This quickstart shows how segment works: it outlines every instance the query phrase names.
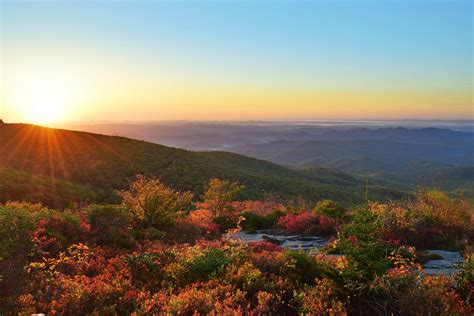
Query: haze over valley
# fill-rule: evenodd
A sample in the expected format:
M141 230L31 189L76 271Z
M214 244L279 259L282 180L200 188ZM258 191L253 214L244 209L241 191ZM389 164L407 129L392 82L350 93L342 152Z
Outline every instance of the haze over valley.
M204 122L94 123L64 123L59 126L111 135L119 135L194 151L227 151L269 161L296 170L310 170L316 168L324 168L350 174L361 179L367 178L394 188L409 191L419 186L434 187L473 196L474 162L474 145L473 122L468 120L449 121L397 120L345 120L327 121L290 121Z

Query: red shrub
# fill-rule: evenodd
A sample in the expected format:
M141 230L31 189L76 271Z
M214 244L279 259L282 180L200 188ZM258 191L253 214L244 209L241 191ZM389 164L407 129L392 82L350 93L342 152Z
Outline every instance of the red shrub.
M214 223L210 212L206 210L197 210L192 212L186 217L177 220L176 225L167 229L167 238L176 242L182 242L193 243L199 239L214 239L219 237L220 233L218 225Z
M78 218L68 215L59 213L50 216L46 219L42 219L37 222L37 229L34 231L32 240L35 246L36 253L41 256L45 257L50 256L54 256L71 244L80 241L84 238L90 228L88 224L81 222Z
M212 215L210 211L206 210L196 210L192 212L191 212L185 220L186 221L192 225L193 225L199 228L203 233L208 234L219 234L219 227L213 221Z
M337 222L333 219L323 215L316 216L310 212L302 212L300 213L290 213L286 215L278 220L277 225L283 229L288 233L292 234L311 235L327 236L332 235L336 233Z
M249 243L249 246L252 252L257 253L263 252L264 251L268 251L272 252L276 251L280 252L284 250L283 249L282 247L273 243L261 241L254 241Z

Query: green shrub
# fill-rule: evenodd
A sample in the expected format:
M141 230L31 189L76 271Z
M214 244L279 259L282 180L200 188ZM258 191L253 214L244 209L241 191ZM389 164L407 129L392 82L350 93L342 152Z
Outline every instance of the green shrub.
M103 245L123 247L128 248L134 245L134 241L131 232L131 228L133 220L129 212L123 208L113 205L106 205L102 206L98 205L93 205L88 210L88 220L91 227L91 233L94 239L98 244Z
M374 214L365 208L357 210L351 222L341 228L337 245L342 254L344 254L348 260L350 268L349 273L359 279L369 280L380 274L384 273L390 266L390 263L387 257L389 250L388 246L381 240L381 226L382 224Z
M176 275L178 283L189 283L207 280L217 275L217 274L229 261L224 251L216 248L210 248L195 256L182 262L181 262Z
M11 256L20 252L29 252L32 246L31 235L35 227L35 220L33 214L23 209L12 209L5 207L0 207L0 260L9 258Z
M313 284L316 278L332 277L336 277L336 271L326 263L318 260L315 256L303 251L288 251L285 253L286 265L292 273L292 278L293 278L307 284Z
M345 216L345 210L341 207L335 202L334 201L325 199L317 203L312 212L316 215L324 215L330 217L330 218L341 219Z
M277 209L277 210L272 211L271 213L266 216L266 218L272 222L273 227L275 226L279 218L283 217L286 213L286 212Z
M130 189L119 193L123 200L122 206L130 212L136 221L140 223L144 227L164 228L175 224L176 219L180 217L185 211L190 209L193 195L189 192L179 192L161 183L159 179L149 179L144 177L140 177L130 184Z
M474 253L470 253L465 255L464 261L456 267L460 270L455 274L455 278L457 286L457 291L467 304L473 304L474 282Z
M249 212L248 212L241 213L245 220L244 221L241 225L242 225L242 229L248 231L253 231L261 229L265 229L272 228L274 224L274 223L270 218L253 213Z
M135 285L149 289L158 289L163 279L162 267L162 263L160 261L160 255L152 253L143 253L136 255L130 255L126 256L124 260L130 269L133 279Z
M271 229L275 227L278 220L286 213L280 210L279 210L275 210L267 215L263 215L257 214L253 212L245 212L241 214L245 219L242 224L242 229L248 231L252 231L264 229Z

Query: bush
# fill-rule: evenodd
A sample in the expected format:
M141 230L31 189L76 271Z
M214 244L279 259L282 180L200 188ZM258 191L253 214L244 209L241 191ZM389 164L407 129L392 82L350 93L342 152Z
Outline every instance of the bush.
M131 274L133 278L133 282L136 287L151 290L158 290L164 278L164 275L162 270L163 266L162 255L155 253L140 253L138 254L128 255L123 259L128 266Z
M223 250L216 248L212 248L201 250L198 248L192 248L196 252L190 255L191 257L178 262L174 265L171 266L170 274L176 283L181 285L195 282L208 280L216 276L219 271L228 263L228 258Z
M341 207L335 202L331 200L325 200L321 201L317 203L312 212L316 215L323 215L331 218L338 219L342 219L345 215L345 210Z
M266 229L271 229L276 227L278 219L286 214L282 211L277 209L273 211L269 212L264 215L250 211L243 212L241 215L244 217L244 221L242 222L241 226L243 230L253 232L251 231Z
M91 235L93 240L100 245L107 246L112 246L126 248L132 247L135 243L131 233L133 221L131 214L125 209L121 207L113 205L100 206L98 205L93 205L88 210L87 214L89 223L91 227Z
M389 246L385 244L381 238L381 230L382 224L374 214L365 208L357 210L351 222L341 228L337 245L338 249L345 255L348 260L350 267L348 273L352 274L357 279L369 280L380 274L383 274L391 265L387 257L390 251Z
M24 270L24 266L26 265L34 246L32 239L36 221L34 212L28 204L17 205L15 206L0 206L0 314L6 313L13 304L16 297L22 292L25 285Z
M331 280L326 278L321 280L316 280L315 285L307 288L304 291L295 293L295 300L299 306L299 313L306 315L346 315L347 313L346 307L347 303L340 300L339 296L336 290L338 286Z
M305 211L300 213L290 213L278 219L277 225L283 229L290 234L310 235L325 236L330 236L335 234L337 230L337 223L335 220L323 215L316 216L310 212Z
M453 285L450 278L443 276L420 276L416 271L414 272L403 267L398 267L393 269L386 274L378 277L370 284L369 290L360 297L360 301L356 301L353 307L368 311L375 314L400 315L422 315L426 314L443 315L469 315L474 311L472 307L462 301L459 296L453 289Z
M131 278L127 268L124 262L116 258L109 259L105 258L103 251L99 249L91 250L88 246L80 244L70 246L66 252L61 252L57 258L52 258L32 263L28 266L27 270L30 275L31 281L29 285L25 290L25 294L19 297L18 302L24 312L31 313L47 312L70 315L91 314L98 314L105 315L129 313L127 307L121 304L121 298L125 296L127 289L131 286L130 282Z
M236 210L232 203L236 196L244 187L235 182L217 179L212 179L209 183L207 190L203 196L203 202L198 204L199 207L209 210L211 213L215 223L224 231L231 227L235 227L235 223L237 222Z
M38 221L36 225L36 229L32 240L35 246L36 253L42 257L51 257L56 255L61 251L66 249L70 245L82 241L88 232L89 228L88 224L81 222L81 219L75 214L68 212L52 212L45 218Z
M4 260L9 258L15 254L22 254L29 253L33 246L31 239L36 221L33 213L21 208L11 208L4 206L0 206L0 260Z
M464 262L460 263L457 267L459 269L454 278L455 278L457 290L460 295L463 299L468 305L474 303L473 299L474 291L474 253L470 253L465 255Z
M289 251L285 253L285 266L288 268L287 273L290 273L292 279L297 280L303 283L308 284L313 284L316 278L334 277L338 273L327 263L323 261L317 259L314 255L301 251Z
M130 211L136 221L146 227L165 228L174 224L176 219L181 215L181 211L188 209L191 205L193 195L189 192L178 192L164 185L157 179L148 179L141 177L132 183L129 190L120 192L123 201L122 206L126 209Z
M369 209L376 216L381 223L381 228L382 238L387 241L393 243L403 243L412 245L421 248L440 248L459 249L468 248L474 234L474 230L469 213L472 208L471 204L467 201L456 197L452 198L441 192L435 191L420 191L415 195L415 199L409 203L393 203L387 204L371 203Z
M270 219L264 216L248 212L245 212L241 214L244 218L244 220L241 224L242 229L246 231L250 231L250 232L261 229L266 229L273 228L274 222Z

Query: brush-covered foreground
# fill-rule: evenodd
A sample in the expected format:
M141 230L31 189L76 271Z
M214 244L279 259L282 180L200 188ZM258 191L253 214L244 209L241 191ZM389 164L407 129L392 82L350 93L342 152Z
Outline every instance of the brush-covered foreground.
M140 178L119 194L123 203L116 205L92 205L64 211L51 210L36 204L10 202L0 206L0 313L7 315L38 313L76 315L92 314L97 315L206 314L227 315L294 314L407 315L469 315L474 312L472 299L474 276L472 205L460 198L451 198L440 192L417 192L413 200L388 204L371 203L348 210L329 200L322 200L314 206L301 202L285 206L274 201L257 201L235 202L234 198L242 187L235 183L213 179L198 204L194 203L192 193L174 191L156 180ZM244 243L231 237L240 228L247 230L266 228L279 228L289 233L328 236L332 241L325 251L343 254L337 257L318 252L313 253L288 251L270 242ZM421 262L413 246L455 248L464 252L465 260L454 276L428 276L421 269Z

